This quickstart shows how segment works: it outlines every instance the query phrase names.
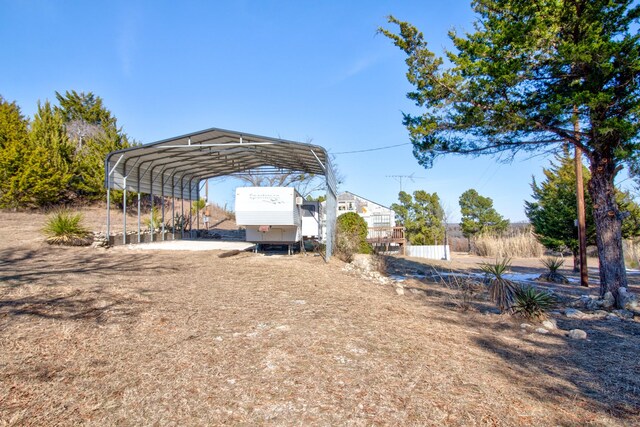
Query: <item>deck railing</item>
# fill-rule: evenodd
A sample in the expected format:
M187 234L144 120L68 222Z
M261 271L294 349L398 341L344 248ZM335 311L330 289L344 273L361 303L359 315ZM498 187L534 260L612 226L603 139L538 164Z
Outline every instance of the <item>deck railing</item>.
M405 239L404 232L404 227L399 226L397 227L372 227L368 228L367 242L371 243L400 243L404 244Z

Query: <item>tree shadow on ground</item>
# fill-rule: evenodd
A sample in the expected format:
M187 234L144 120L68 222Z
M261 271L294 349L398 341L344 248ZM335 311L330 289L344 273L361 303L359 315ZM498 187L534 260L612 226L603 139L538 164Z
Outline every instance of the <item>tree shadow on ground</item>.
M94 321L98 323L114 323L131 321L150 301L150 295L159 291L151 287L129 286L128 278L147 276L151 279L180 270L177 266L163 265L150 254L113 254L86 249L46 248L42 249L16 248L0 250L0 328L4 328L12 321L24 316L34 316L47 319Z
M54 248L47 250L21 249L8 249L0 250L0 289L7 286L14 287L37 282L43 282L48 285L64 284L69 282L65 275L82 274L90 274L98 278L106 278L117 275L132 275L139 276L150 275L155 276L169 272L179 271L177 267L168 265L158 266L158 263L151 254L132 254L125 256L113 256L106 252L99 253L89 250L78 250L65 254L65 248L58 251Z
M99 324L112 323L125 323L131 321L150 303L130 295L124 295L106 291L100 287L96 288L65 293L61 292L52 293L46 292L19 298L0 298L0 318L9 321L17 320L20 316L33 316L46 319L81 321L94 321ZM0 320L0 329L8 325Z
M588 333L588 340L575 340L568 337L560 330L543 337L532 331L522 331L519 346L513 338L505 339L503 333L513 337L517 322L512 325L504 323L485 325L493 332L472 338L478 346L504 360L510 367L505 370L502 364L496 367L494 374L503 377L536 400L566 406L570 401L573 405L587 407L592 411L605 413L624 422L636 422L640 414L640 325L634 321L578 320L563 318L557 320L561 330L582 329ZM479 326L477 317L469 318L462 316L457 318L440 318L439 320L469 327ZM566 407L569 414L572 408ZM569 421L569 426L576 423Z

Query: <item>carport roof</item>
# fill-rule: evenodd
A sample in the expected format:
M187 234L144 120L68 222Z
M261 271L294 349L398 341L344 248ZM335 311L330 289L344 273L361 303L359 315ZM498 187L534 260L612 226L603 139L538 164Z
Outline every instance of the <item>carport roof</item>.
M197 198L197 187L200 180L215 177L249 172L270 173L285 171L292 171L326 176L327 187L336 193L336 183L328 152L321 146L215 128L204 130L144 145L111 152L105 160L106 172L105 186L109 188L157 194L161 191L185 198Z

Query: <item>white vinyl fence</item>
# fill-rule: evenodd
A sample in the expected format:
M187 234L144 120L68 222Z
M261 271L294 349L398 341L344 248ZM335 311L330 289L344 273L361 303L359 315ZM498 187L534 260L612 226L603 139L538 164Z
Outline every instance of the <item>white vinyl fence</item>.
M449 246L439 245L429 245L419 246L407 245L406 250L406 256L416 257L439 260L451 260L450 250Z

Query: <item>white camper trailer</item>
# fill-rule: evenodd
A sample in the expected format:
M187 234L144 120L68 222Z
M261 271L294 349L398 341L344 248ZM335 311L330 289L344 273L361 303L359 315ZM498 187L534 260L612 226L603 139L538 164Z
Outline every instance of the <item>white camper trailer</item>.
M301 242L303 236L317 238L319 234L319 206L313 202L305 202L294 188L284 187L238 187L236 191L235 205L236 223L246 228L246 241L258 244L282 244L293 245Z

